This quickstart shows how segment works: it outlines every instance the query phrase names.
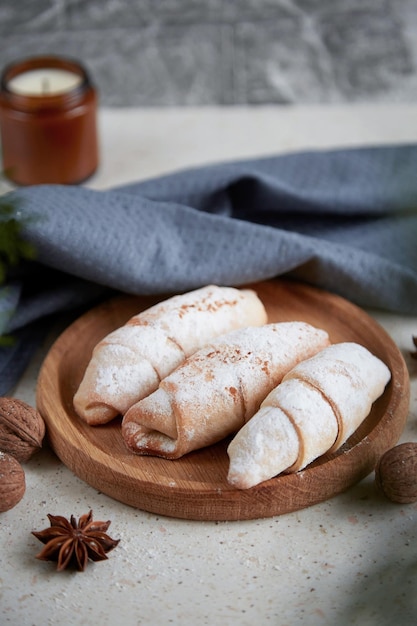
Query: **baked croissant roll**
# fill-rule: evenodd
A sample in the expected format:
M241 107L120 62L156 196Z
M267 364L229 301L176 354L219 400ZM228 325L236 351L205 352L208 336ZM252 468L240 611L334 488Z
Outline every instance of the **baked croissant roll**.
M390 371L384 363L359 344L347 342L331 345L313 357L295 366L269 394L262 403L259 411L235 436L228 447L229 465L228 482L238 488L245 489L258 484L283 472L297 472L325 453L335 451L350 437L370 412L372 404L383 392L391 376Z
M80 385L73 399L74 407L79 416L92 425L107 423L119 414L124 414L130 406L157 389L159 382L183 362L189 356L215 337L237 328L251 325L256 326L266 324L267 316L264 306L254 291L212 285L180 295L175 296L155 305L133 317L123 326L110 333L97 344Z
M311 356L329 344L328 333L302 322L268 324L260 328L250 327L231 332L216 339L187 359L185 363L162 381L156 391L130 408L122 420L122 435L127 447L135 453L154 455L170 459L178 458L191 451L210 445L235 432L258 411L261 402L289 370L299 362Z

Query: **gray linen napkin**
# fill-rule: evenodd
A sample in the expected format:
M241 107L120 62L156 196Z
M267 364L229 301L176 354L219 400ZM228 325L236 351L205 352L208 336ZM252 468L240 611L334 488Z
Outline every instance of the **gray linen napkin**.
M46 185L22 188L12 193L12 199L18 200L20 217L31 217L23 235L37 248L36 262L23 266L4 288L0 303L0 333L12 331L17 339L13 348L0 348L1 394L16 382L33 348L28 338L36 336L36 328L53 313L90 304L109 290L138 294L182 292L210 283L234 285L285 275L340 294L361 306L381 308L402 313L417 313L417 145L399 145L327 151L314 151L199 167L106 191L96 191L81 187Z

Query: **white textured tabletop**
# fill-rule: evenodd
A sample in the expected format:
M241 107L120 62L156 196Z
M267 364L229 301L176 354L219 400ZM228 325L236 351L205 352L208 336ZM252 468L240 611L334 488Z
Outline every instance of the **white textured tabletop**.
M47 447L25 464L27 490L19 505L0 516L0 623L24 626L58 624L101 625L122 623L127 626L182 624L215 625L219 624L288 626L350 624L387 626L396 623L409 626L417 621L417 504L402 505L390 503L375 492L372 474L347 492L319 505L280 517L242 522L194 522L159 516L128 507L102 494L75 477ZM181 167L235 158L273 154L308 148L417 141L417 106L380 106L230 109L104 110L100 112L101 168L86 185L100 190L162 173ZM55 572L54 565L34 559L42 545L30 533L49 526L47 513L76 517L93 509L95 519L113 520L108 533L122 541L105 562L89 564L85 572ZM367 311L385 327L404 355L411 378L411 406L402 441L417 441L417 361L411 359L412 335L417 333L417 318ZM45 344L12 394L33 405L39 368L48 348Z

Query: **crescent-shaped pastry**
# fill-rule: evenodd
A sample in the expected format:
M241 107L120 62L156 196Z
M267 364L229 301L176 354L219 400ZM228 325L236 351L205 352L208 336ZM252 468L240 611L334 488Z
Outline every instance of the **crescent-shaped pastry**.
M254 291L212 285L170 298L134 316L123 326L110 333L97 344L80 385L73 399L74 407L78 415L88 423L94 425L106 423L119 414L123 414L135 403L157 389L159 382L181 364L189 356L215 337L235 329L250 325L256 326L266 324L267 316L264 306Z
M246 328L234 331L216 339L187 359L185 363L162 381L156 391L130 408L124 416L122 424L122 435L128 448L136 453L155 455L171 459L178 458L191 451L210 445L235 432L258 411L261 402L291 368L301 361L311 356L329 344L329 339L326 332L303 322L286 322Z
M229 463L228 482L238 488L245 489L258 484L283 472L297 472L325 453L337 450L354 432L370 412L373 403L383 392L391 376L390 371L384 363L359 344L347 342L330 346L309 359L296 365L269 394L262 403L259 411L235 436L228 447Z

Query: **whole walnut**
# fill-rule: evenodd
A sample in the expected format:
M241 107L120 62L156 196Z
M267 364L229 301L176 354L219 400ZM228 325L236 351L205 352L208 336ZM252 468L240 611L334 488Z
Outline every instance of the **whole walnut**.
M383 454L378 463L375 469L375 480L377 488L389 499L394 502L401 503L412 503L417 501L417 443L409 442L395 446Z
M20 462L25 462L42 446L42 442L45 434L45 423L38 411L26 403L16 398L0 397L0 450L9 453Z
M9 454L0 451L0 512L4 512L14 507L23 497L26 488L25 473L19 461Z

